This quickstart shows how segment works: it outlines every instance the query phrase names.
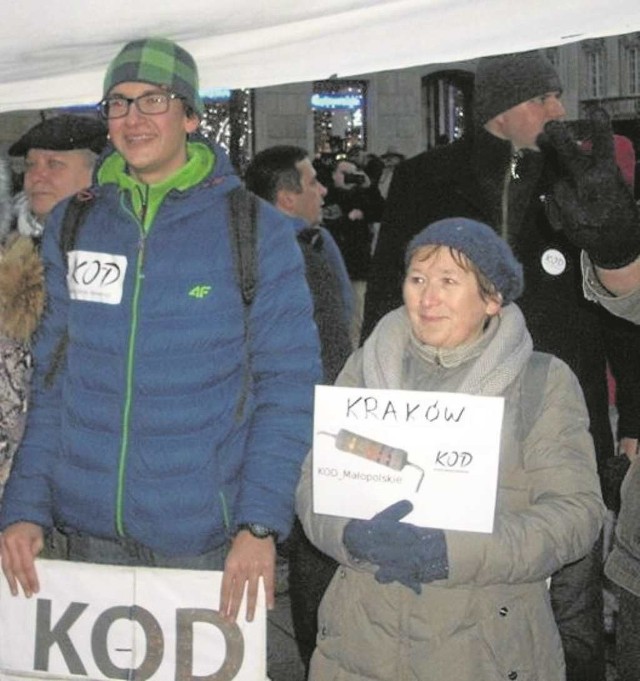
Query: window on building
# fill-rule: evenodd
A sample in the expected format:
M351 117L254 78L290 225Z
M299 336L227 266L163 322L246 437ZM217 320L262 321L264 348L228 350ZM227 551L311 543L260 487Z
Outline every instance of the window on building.
M640 94L640 48L635 47L630 49L627 51L628 79L628 90L629 94Z
M472 115L471 110L472 106L473 74L469 72L460 70L447 70L434 73L423 78L423 95L425 114L427 144L429 148L453 141L461 137L467 128L471 127Z
M586 80L585 89L585 97L589 99L596 99L604 97L605 93L606 55L604 40L599 39L584 41L583 45L585 65Z
M367 107L367 82L335 79L314 82L311 100L314 124L314 147L317 152L346 152L357 146L363 149L367 147L366 113Z
M622 57L621 61L622 73L622 83L624 83L624 90L627 95L640 95L640 33L636 33L624 37L621 42Z

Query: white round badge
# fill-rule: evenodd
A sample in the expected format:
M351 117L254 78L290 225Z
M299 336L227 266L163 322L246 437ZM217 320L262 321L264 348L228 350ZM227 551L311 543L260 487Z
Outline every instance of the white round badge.
M565 271L567 263L566 264L566 259L562 252L556 249L548 249L541 255L541 263L544 271L553 276L557 276L561 274Z

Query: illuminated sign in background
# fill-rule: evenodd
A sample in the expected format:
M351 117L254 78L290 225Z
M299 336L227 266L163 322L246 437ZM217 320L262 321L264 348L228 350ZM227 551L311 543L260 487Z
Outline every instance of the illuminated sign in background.
M363 105L363 100L362 96L356 95L346 95L326 93L314 93L311 98L312 109L360 109Z
M367 85L366 81L348 81L334 79L314 82L311 103L314 116L314 139L316 151L341 151L345 152L356 146L366 149L366 111ZM339 140L340 149L336 149Z

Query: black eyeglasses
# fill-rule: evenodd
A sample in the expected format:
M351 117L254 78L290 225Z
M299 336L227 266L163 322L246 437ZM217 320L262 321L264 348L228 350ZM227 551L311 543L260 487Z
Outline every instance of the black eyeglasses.
M110 96L104 99L99 103L98 108L101 116L106 119L115 119L125 117L129 112L131 104L134 104L139 112L146 115L160 115L166 113L169 109L171 100L184 98L174 93L162 92L149 92L134 98L128 98L122 95L116 94Z

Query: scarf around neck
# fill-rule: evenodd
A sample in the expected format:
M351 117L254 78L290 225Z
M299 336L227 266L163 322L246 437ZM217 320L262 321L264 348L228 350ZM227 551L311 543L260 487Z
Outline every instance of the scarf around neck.
M502 395L506 389L524 369L533 351L533 344L520 309L512 302L502 309L492 321L482 337L470 345L443 351L420 343L413 335L405 306L400 307L383 317L363 346L363 372L366 386L372 388L401 389L413 389L410 376L405 376L405 364L407 356L412 353L429 366L441 371L451 369L454 376L455 385L447 385L447 390L476 395L491 396Z
M21 192L14 197L13 204L13 213L16 218L16 224L18 232L23 236L38 239L41 237L44 230L44 224L39 222L33 213L29 210L28 199L25 192Z

